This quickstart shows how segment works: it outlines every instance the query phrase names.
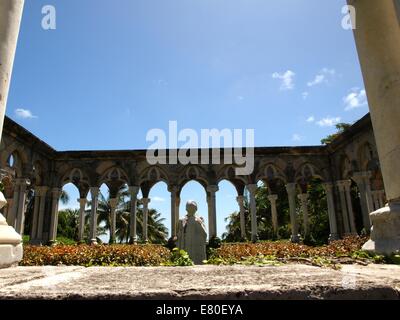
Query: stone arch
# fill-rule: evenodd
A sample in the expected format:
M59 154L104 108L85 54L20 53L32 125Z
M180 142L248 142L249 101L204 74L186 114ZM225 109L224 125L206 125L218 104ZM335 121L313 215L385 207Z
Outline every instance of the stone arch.
M243 195L244 189L246 185L250 184L250 177L246 176L238 176L235 174L235 170L236 166L232 165L227 165L223 167L217 172L216 182L218 185L221 181L225 180L229 182L236 188L238 195Z
M142 192L144 198L147 198L152 187L159 182L164 182L168 187L169 185L169 180L170 180L165 170L159 166L151 166L147 168L140 174L139 179L139 184L141 188Z
M67 170L67 171L61 178L58 185L62 189L66 184L71 183L76 186L80 193L80 197L82 198L86 198L90 185L90 180L86 172L80 168L74 167L74 168Z
M262 181L268 189L268 191L272 194L276 193L278 186L282 184L286 184L288 181L288 179L284 172L280 168L279 166L272 162L269 162L262 166L258 173L256 177L256 181Z
M361 171L368 171L368 167L374 166L374 162L377 162L378 157L377 154L376 149L369 141L365 141L365 142L361 144L359 148L357 153L359 166Z
M7 151L2 152L2 156L1 161L2 167L6 169L9 172L15 177L22 177L24 172L24 168L27 166L28 162L28 158L24 151L20 148L14 148Z
M192 180L199 182L204 188L206 191L209 184L207 173L202 167L194 165L193 165L186 167L180 172L178 180L178 184L179 190L178 194L180 194L180 192L186 183Z
M296 182L298 187L300 188L302 193L306 193L307 191L307 187L311 180L314 179L318 179L322 181L327 181L327 180L322 174L318 168L313 164L309 162L306 162L299 166L299 167L296 171L295 178L295 182Z
M98 184L99 188L102 184L104 184L108 187L111 197L115 197L118 191L122 186L126 184L128 185L129 183L129 179L127 175L123 169L119 167L115 166L113 166L104 171L100 176L98 180Z

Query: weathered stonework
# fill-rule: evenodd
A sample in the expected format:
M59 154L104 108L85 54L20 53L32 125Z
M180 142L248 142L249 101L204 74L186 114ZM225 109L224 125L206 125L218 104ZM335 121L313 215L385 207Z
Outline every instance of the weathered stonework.
M20 190L15 188L16 181L29 180L28 190L35 190L35 210L31 242L35 244L45 244L55 239L56 205L60 190L66 183L73 183L79 190L81 199L86 199L90 189L93 193L104 183L109 187L110 193L115 198L120 186L127 184L132 192L132 201L136 203L138 190L142 190L143 198L148 199L150 190L158 181L165 181L171 194L171 231L175 236L179 213L180 192L189 180L196 180L203 186L207 195L209 210L209 235L213 236L216 231L215 197L218 197L218 183L223 180L228 180L235 186L239 199L243 196L244 188L249 190L261 180L267 185L272 195L277 186L292 186L294 199L298 194L302 194L311 178L318 178L323 182L332 186L328 189L331 240L345 233L343 217L350 214L348 197L343 203L347 210L343 213L336 181L353 181L360 184L361 207L365 210L364 219L358 217L354 218L369 232L369 214L372 201L371 190L376 190L375 196L384 197L383 186L370 117L367 115L327 146L295 147L271 147L255 148L255 171L249 176L235 176L235 164L224 164L224 150L221 150L221 164L203 165L149 165L146 159L146 150L104 151L68 151L58 152L6 116L2 142L0 146L0 166L8 173L3 179L7 199L18 199ZM292 214L293 231L292 240L299 241L296 214ZM18 209L18 202L11 201L12 206L3 210L7 212L24 212ZM136 225L132 224L130 232L131 243L137 242ZM257 240L257 224L252 223L252 240ZM92 226L96 216L94 211L91 218ZM9 164L10 154L14 159L13 165ZM242 210L243 218L243 209L238 201L238 211ZM89 241L95 242L94 232ZM273 224L277 227L275 214ZM137 213L131 212L132 218Z

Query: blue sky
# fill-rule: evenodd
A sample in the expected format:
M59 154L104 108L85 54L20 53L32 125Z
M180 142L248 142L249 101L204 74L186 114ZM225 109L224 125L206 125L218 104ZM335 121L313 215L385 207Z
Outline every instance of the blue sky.
M346 0L129 0L36 0L26 2L7 110L9 116L58 150L132 149L145 148L150 145L145 139L147 131L153 128L167 129L169 120L178 120L178 129L227 128L254 129L256 146L297 145L315 145L326 135L335 131L334 124L339 121L353 122L368 112L367 103L352 32L341 27L342 9ZM218 231L220 235L224 228L223 217L236 210L235 191L228 183L222 183L217 195ZM160 198L151 205L169 216L169 195L161 183L153 189L151 195ZM43 5L54 5L57 15L57 29L45 31L41 26ZM199 200L201 214L206 215L205 195L201 188L193 185L185 187L183 194Z

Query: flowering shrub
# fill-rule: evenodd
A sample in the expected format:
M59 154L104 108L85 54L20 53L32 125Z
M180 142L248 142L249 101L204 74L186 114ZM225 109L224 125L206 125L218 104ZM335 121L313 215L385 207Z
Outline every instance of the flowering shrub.
M102 245L95 246L83 245L58 245L53 247L41 246L32 246L26 245L24 248L24 255L23 259L20 263L21 266L63 265L98 266L157 266L170 261L171 253L167 248L159 245Z
M214 250L210 256L207 263L220 265L243 264L247 265L252 264L274 264L291 262L304 263L319 266L334 266L341 263L360 263L364 264L371 263L380 263L387 262L385 258L381 256L373 256L359 250L368 239L364 237L347 237L341 240L334 241L327 245L315 247L302 244L291 243L290 241L263 242L255 243L240 243L224 244L219 248Z
M303 257L321 256L324 257L335 257L346 256L350 257L354 252L360 250L362 246L366 241L366 238L358 237L348 237L342 240L334 241L327 245L316 247L309 246L302 244L291 243L290 241L262 242L256 243L244 243L224 244L219 248L214 251L214 255L220 258L233 259L240 259L243 257L262 255L267 256L274 256L278 258Z

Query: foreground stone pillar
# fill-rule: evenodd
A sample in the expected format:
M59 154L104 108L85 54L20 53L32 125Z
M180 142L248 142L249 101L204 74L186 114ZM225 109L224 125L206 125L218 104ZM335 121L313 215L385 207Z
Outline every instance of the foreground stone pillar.
M239 207L239 215L240 223L241 239L244 240L246 239L246 231L245 224L246 226L245 219L245 214L244 201L244 197L243 195L239 195L236 199L238 203Z
M249 192L249 198L250 196L249 203L250 207L251 225L251 240L255 243L258 239L258 235L257 216L257 212L255 194L257 189L257 185L256 184L252 184L246 186Z
M49 243L51 244L55 244L56 242L57 233L58 219L58 205L62 190L58 188L54 188L51 190L52 198L51 217L49 235Z
M18 263L22 259L23 255L22 238L12 227L7 225L5 218L0 214L0 268L10 267ZM7 203L2 193L0 193L0 209Z
M99 188L97 187L92 187L90 188L91 198L91 209L90 224L90 228L89 243L93 245L97 245L97 212L98 202Z
M323 187L325 191L327 199L327 205L329 221L330 228L330 232L329 241L333 241L338 239L340 237L338 236L337 223L335 209L333 191L333 184L331 183L322 183Z
M277 211L276 202L278 198L278 195L270 195L267 197L271 205L271 213L273 230L274 234L277 238L279 237L278 230L278 220Z
M0 3L0 137L1 137L11 77L21 20L23 10L24 0L1 0ZM0 213L0 268L9 266L19 262L22 258L22 238L15 231L12 227L7 225L5 218ZM0 191L0 203L1 207L5 207L6 201L4 196Z
M208 201L209 215L208 219L209 229L209 239L210 239L217 236L217 232L216 213L216 192L219 190L217 185L211 185L207 187L208 197Z
M296 183L288 183L287 185L286 183L286 188L288 195L289 208L291 225L292 234L291 237L291 241L295 243L300 241L300 236L298 230L299 228L297 219L296 208Z
M400 125L400 41L399 12L396 7L396 2L392 0L371 1L348 0L349 4L355 7L357 24L354 33L369 104L379 158L388 202L389 205L370 214L372 226L371 233L371 240L364 245L365 250L383 254L389 254L400 251Z
M76 200L78 201L80 206L79 211L79 216L78 235L78 240L79 242L83 242L84 240L85 220L85 209L87 201L87 199L85 198L81 198Z
M139 191L139 187L137 186L130 186L129 189L131 203L130 218L130 241L129 239L130 244L137 244L137 196Z
M142 198L143 210L143 242L146 243L148 242L148 204L150 203L150 199L148 198Z
M117 198L113 198L109 200L110 204L110 216L111 220L110 231L110 239L109 243L112 244L113 244L116 242L116 238L115 234L116 230L116 208L118 203L118 199Z

